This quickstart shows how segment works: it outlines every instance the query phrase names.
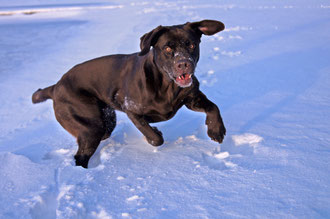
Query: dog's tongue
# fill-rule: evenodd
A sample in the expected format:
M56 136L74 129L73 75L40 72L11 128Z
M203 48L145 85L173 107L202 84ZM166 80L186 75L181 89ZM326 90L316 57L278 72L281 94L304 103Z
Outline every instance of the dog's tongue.
M186 85L190 83L191 81L191 75L187 74L183 74L185 75L181 75L181 76L176 78L176 80L179 84Z
M184 74L184 80L186 80L190 79L190 75L188 74Z

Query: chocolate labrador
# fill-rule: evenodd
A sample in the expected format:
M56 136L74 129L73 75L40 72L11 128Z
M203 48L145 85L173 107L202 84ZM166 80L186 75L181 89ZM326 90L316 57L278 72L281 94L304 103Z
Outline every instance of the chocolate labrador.
M224 24L214 20L203 20L199 22L186 23L182 25L168 26L159 26L141 37L140 52L126 55L120 54L101 57L76 65L70 70L54 85L36 91L32 97L32 103L38 103L52 98L56 119L63 127L76 138L79 147L75 156L76 164L87 169L89 159L94 153L100 142L110 136L116 125L116 117L115 110L123 111L146 138L151 145L158 146L164 142L161 132L148 124L168 120L173 117L183 105L192 110L206 113L206 124L208 128L207 134L214 141L222 143L226 131L218 107L208 99L199 89L199 83L194 73L199 57L199 45L202 34L207 35L212 35L224 29Z

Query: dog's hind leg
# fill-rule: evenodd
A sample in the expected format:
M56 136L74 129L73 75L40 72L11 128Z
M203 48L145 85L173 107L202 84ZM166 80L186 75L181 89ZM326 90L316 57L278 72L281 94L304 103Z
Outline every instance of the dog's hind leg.
M105 106L107 107L103 108L102 113L103 113L102 116L104 123L104 124L106 128L106 132L102 139L102 140L106 139L110 136L116 125L116 114L114 109L109 106Z
M79 148L75 156L76 164L77 166L81 166L87 169L89 160L96 150L101 141L109 137L114 129L116 125L116 117L115 110L108 106L103 108L101 113L102 115L102 126L95 124L91 125L91 128L86 131L80 133L77 138L77 141ZM95 118L94 121L96 120L99 118ZM99 124L101 123L97 122Z
M72 95L55 99L54 104L55 116L59 123L70 133L77 138L78 150L75 156L76 164L77 166L81 166L87 169L89 160L96 150L102 139L109 137L116 123L115 112L108 109L104 113L105 104L100 103L99 100L81 95L77 97L73 94ZM109 121L105 121L106 117Z
M88 167L88 163L90 159L96 150L98 146L99 145L103 135L100 133L94 132L88 131L90 132L83 132L78 136L77 141L79 147L77 152L75 156L74 157L76 161L76 165L79 166L86 168Z

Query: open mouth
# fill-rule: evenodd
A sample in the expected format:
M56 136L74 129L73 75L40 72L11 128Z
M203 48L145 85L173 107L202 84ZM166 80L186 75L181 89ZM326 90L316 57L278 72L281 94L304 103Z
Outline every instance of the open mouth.
M184 74L183 74L175 78L175 82L180 86L183 87L187 87L191 85L192 81L192 74L186 73Z

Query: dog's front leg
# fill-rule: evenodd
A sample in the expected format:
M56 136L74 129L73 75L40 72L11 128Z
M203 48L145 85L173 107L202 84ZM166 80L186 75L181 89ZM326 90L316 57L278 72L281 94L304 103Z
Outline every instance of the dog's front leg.
M185 104L187 108L188 108L194 111L201 112L205 112L207 116L206 117L206 124L208 127L207 135L213 140L217 142L222 143L223 140L226 133L226 130L221 116L218 108L214 103L207 99L207 97L200 91L199 90L196 94L192 95L187 99Z
M134 114L135 113L126 112L126 113L130 119L134 124L146 138L149 144L153 145L154 146L158 146L162 145L164 141L162 135L162 133L155 127L151 127L148 123L142 116Z

